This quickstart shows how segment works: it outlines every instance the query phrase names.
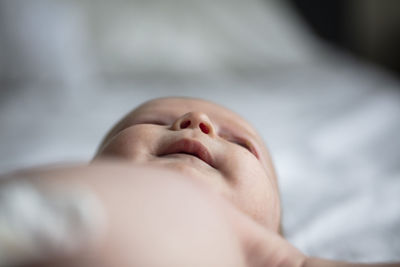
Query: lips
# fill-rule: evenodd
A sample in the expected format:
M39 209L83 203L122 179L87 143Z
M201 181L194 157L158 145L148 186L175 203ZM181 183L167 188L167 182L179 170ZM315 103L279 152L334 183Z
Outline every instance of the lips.
M184 154L188 154L196 157L203 161L212 167L214 167L214 165L212 157L210 153L206 147L200 142L195 140L187 139L182 139L166 147L166 149L159 154L159 156L163 156L173 154L177 154L179 153Z

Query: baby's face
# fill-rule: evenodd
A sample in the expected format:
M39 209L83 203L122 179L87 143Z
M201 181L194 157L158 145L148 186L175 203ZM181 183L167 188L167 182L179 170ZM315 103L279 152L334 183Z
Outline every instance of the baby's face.
M143 104L124 117L106 136L95 158L117 157L136 163L145 163L168 168L179 172L191 178L200 180L233 203L238 208L269 228L278 231L280 216L280 204L276 178L269 154L261 138L251 126L241 117L228 109L207 101L197 99L177 98L164 98L150 101Z

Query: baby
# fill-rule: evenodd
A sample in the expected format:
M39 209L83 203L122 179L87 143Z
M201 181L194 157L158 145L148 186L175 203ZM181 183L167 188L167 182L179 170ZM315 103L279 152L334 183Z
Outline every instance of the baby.
M280 224L280 204L277 180L270 156L261 138L250 124L237 114L223 107L204 100L183 98L164 98L150 101L145 103L127 115L110 131L103 141L95 158L115 157L135 163L145 163L174 170L191 178L204 182L210 188L226 198L242 211L261 224L277 232Z
M65 245L50 246L40 258L40 266L109 266L180 266L251 267L274 266L302 267L325 266L365 266L318 259L308 258L286 241L280 234L281 213L277 178L267 148L253 127L237 114L221 106L204 100L184 98L161 98L144 103L127 115L111 129L104 139L91 163L87 166L74 166L23 171L16 174L8 181L23 181L24 186L40 197L43 209L47 210L45 203L57 203L57 222L68 226L73 225L73 231L67 236L74 241L78 240L79 250L57 249L52 252L52 247L65 247ZM75 188L80 188L87 201L76 202L77 196ZM88 231L99 228L102 234L83 238ZM7 182L0 185L0 194L7 189ZM106 227L95 227L97 222L104 220ZM62 198L48 192L62 192ZM367 266L400 266L394 265L377 264ZM0 266L7 266L2 264L0 252ZM37 257L32 263L38 264ZM73 216L73 224L68 224ZM30 262L22 262L28 266Z

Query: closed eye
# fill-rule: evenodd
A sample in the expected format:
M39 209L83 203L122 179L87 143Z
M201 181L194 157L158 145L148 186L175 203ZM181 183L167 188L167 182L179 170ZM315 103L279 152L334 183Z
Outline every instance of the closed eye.
M169 125L165 122L156 120L152 121L154 120L149 120L145 121L141 121L137 123L134 124L149 124L163 126Z
M257 159L258 157L258 155L252 144L248 141L244 139L225 139L228 141L236 145L240 146L244 148L254 155Z
M230 140L230 142L240 146L250 151L251 153L251 149L250 147L246 142L234 140Z

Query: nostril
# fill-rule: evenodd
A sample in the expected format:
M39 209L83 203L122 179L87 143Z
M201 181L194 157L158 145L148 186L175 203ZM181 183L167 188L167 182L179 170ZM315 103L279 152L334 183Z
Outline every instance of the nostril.
M203 123L201 123L200 122L199 127L203 133L208 134L210 131L209 127Z
M181 122L180 127L182 129L184 129L188 127L189 125L190 127L191 121L190 120L186 120L186 121Z

